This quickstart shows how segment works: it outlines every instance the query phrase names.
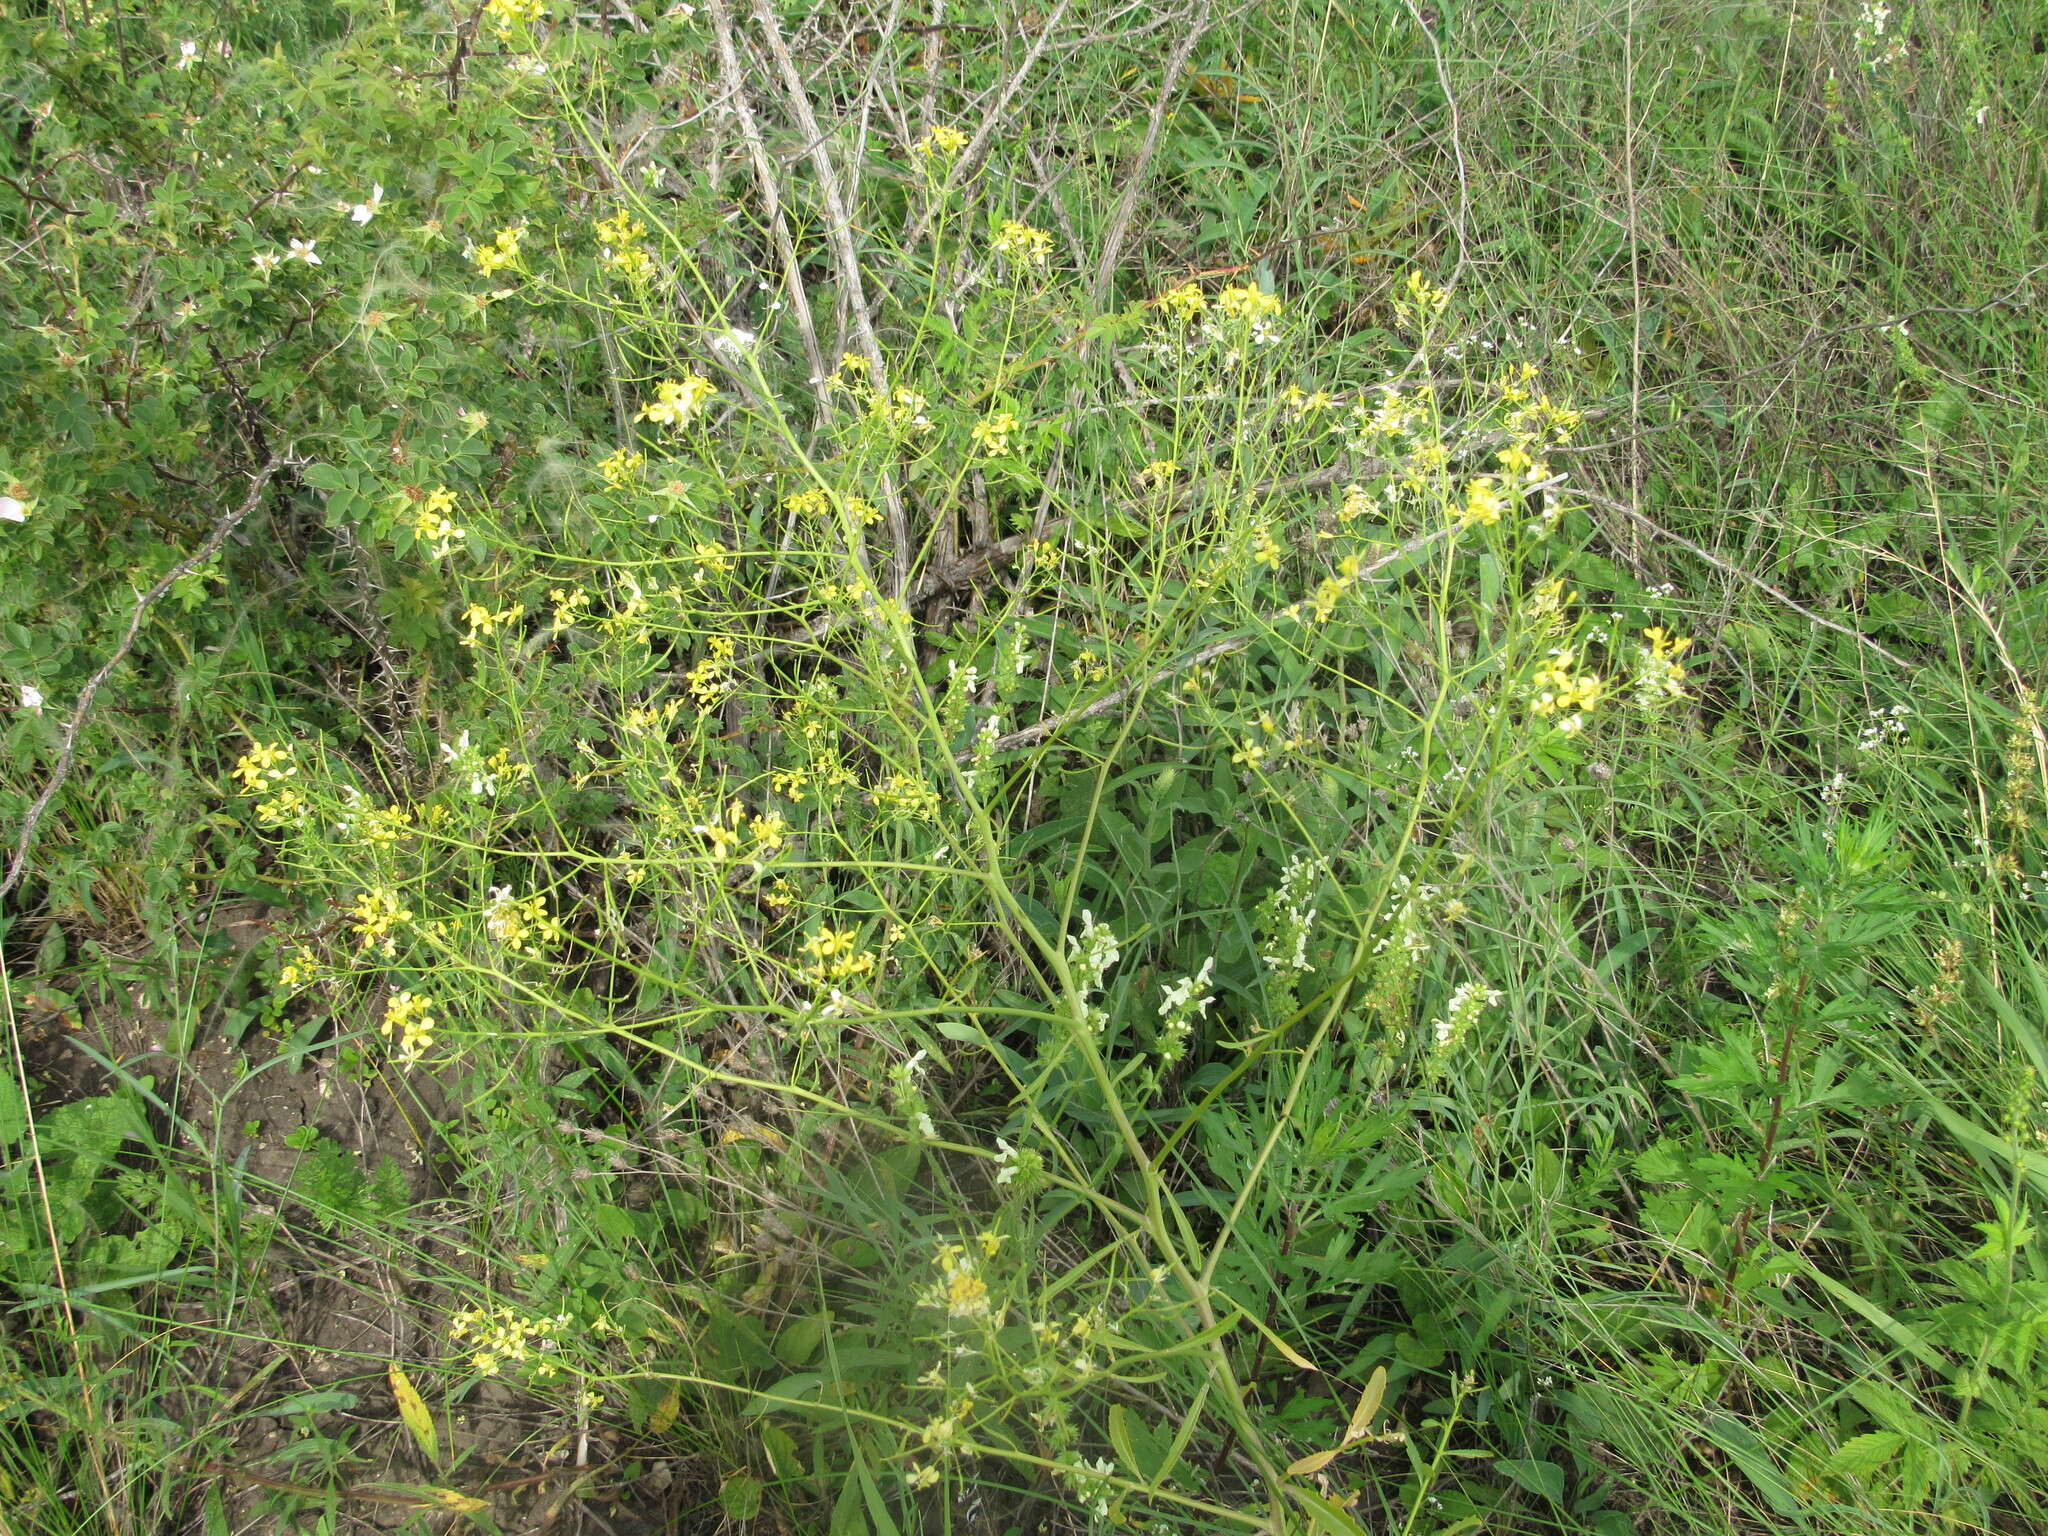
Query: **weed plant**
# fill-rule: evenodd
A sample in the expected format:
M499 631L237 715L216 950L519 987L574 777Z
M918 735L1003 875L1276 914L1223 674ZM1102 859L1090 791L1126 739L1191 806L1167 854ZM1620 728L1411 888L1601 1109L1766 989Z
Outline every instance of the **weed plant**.
M2044 879L2040 490L2040 23L2022 7L1317 6L847 8L333 0L306 6L50 6L0 20L8 292L0 301L0 676L10 688L1 1195L0 1492L24 1532L652 1528L857 1532L2038 1532L2048 1471Z

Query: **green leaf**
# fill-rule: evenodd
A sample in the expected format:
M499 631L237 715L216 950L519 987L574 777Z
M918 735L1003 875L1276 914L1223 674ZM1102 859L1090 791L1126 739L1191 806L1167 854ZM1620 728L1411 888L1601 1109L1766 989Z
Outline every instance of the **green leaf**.
M1501 1459L1493 1462L1494 1469L1508 1477L1526 1490L1558 1505L1563 1503L1566 1479L1564 1469L1554 1462L1540 1459Z
M1826 1469L1830 1475L1867 1481L1895 1458L1906 1443L1905 1436L1889 1431L1876 1431L1854 1437L1840 1445L1828 1459Z

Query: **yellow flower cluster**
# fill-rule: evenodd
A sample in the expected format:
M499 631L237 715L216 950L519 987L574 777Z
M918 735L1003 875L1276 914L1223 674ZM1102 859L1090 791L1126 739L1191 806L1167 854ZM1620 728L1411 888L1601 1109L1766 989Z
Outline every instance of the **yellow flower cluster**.
M1002 223L992 244L993 251L1004 259L1031 266L1044 267L1048 262L1052 249L1052 238L1047 231L1015 220L1007 220Z
M490 937L509 951L532 958L540 958L545 947L563 942L567 935L560 923L549 913L545 897L539 893L515 899L510 886L490 887L488 903L484 911L484 927Z
M431 546L434 559L445 558L455 541L466 538L466 531L455 524L449 515L455 509L456 495L446 486L438 486L420 498L415 509L413 528L415 538L419 543Z
M289 746L261 743L252 741L250 749L239 757L232 771L233 776L240 781L242 794L249 795L266 793L298 772L297 766L292 761Z
M1529 684L1530 709L1539 717L1555 720L1559 730L1570 733L1580 730L1604 694L1605 684L1597 674L1580 671L1577 653L1569 646L1553 649L1543 665L1536 670Z
M692 549L693 570L692 581L700 584L723 575L733 560L733 553L722 544L714 541L698 542Z
M1171 320L1186 324L1198 319L1207 308L1207 299L1198 285L1192 282L1185 282L1167 290L1152 301L1154 307Z
M386 805L362 804L359 791L352 795L350 805L336 822L336 830L342 838L356 841L373 850L393 847L412 831L412 813L396 803Z
M1669 703L1685 698L1686 669L1678 659L1693 645L1691 638L1672 635L1660 626L1651 626L1642 631L1642 644L1638 651L1635 684L1635 699L1638 707L1647 713L1656 713Z
M1163 488L1171 484L1180 471L1179 462L1169 459L1159 459L1148 462L1139 473L1137 477L1139 483L1157 488Z
M878 966L874 954L861 948L859 931L824 925L800 944L801 952L812 962L805 970L811 978L820 984L844 982L872 975Z
M1007 457L1011 450L1011 438L1020 430L1021 424L1018 417L1012 412L1004 410L991 413L975 424L970 431L970 438L980 452L991 458Z
M1224 320L1255 324L1279 315L1284 307L1277 296L1253 284L1239 284L1224 288L1215 297L1213 305L1216 315Z
M657 383L654 399L644 404L636 418L672 428L680 428L705 409L718 393L709 380L693 372L680 380L664 380Z
M502 35L521 27L535 24L544 18L546 8L545 0L486 0L482 13L493 29Z
M432 1046L436 1022L431 1013L433 1001L408 990L396 990L389 996L379 1033L393 1043L400 1061L408 1065L417 1063Z
M378 945L388 954L392 947L392 936L397 928L413 920L414 914L401 904L395 891L388 888L373 887L364 890L345 911L354 919L350 930L368 945Z
M982 1233L975 1239L981 1255L970 1252L964 1244L942 1244L934 1253L934 1265L938 1272L938 1281L919 1295L920 1305L944 1311L950 1318L972 1320L989 1317L992 1307L991 1289L980 1271L980 1259L994 1257L1003 1239L996 1233Z
M596 468L607 486L615 490L625 489L637 480L646 463L646 454L621 447L597 464Z
M1468 482L1463 503L1450 508L1452 517L1459 528L1498 526L1509 509L1509 501L1498 480L1491 476L1479 476Z
M903 386L897 386L886 395L876 394L871 404L872 413L885 423L890 430L900 435L931 430L933 424L929 416L929 401L925 395Z
M596 222L593 227L600 240L604 242L600 255L600 264L633 282L643 282L654 275L655 262L642 243L647 235L647 227L622 210L608 219Z
M296 991L321 978L323 967L317 955L306 946L295 946L290 956L280 968L277 979L279 990Z
M915 820L936 821L940 803L939 792L929 781L914 775L895 772L873 790L873 800L877 807L893 817Z
M471 603L461 615L468 630L459 643L473 648L481 637L492 635L515 624L524 616L525 610L523 604L514 604L495 612L479 604Z
M557 632L574 627L585 614L591 601L590 594L581 586L569 589L551 588L549 594L552 610L550 625L552 631Z
M1450 297L1448 291L1430 284L1418 269L1409 273L1399 293L1394 298L1396 320L1406 328L1418 332L1423 331L1446 311Z
M1287 615L1298 620L1305 616L1315 624L1324 624L1330 620L1343 596L1362 577L1362 559L1357 553L1342 557L1334 574L1320 582L1306 604L1295 604L1285 611Z
M475 1345L469 1359L470 1368L480 1376L498 1376L505 1367L535 1363L535 1377L553 1375L560 1369L548 1356L558 1349L563 1337L574 1320L567 1312L548 1317L525 1314L507 1305L488 1309L464 1308L453 1315L448 1326L452 1343Z
M251 741L250 750L239 757L231 772L240 785L240 793L246 796L264 796L255 807L259 823L267 828L302 823L309 808L303 796L285 782L299 773L288 746Z
M1252 557L1255 563L1267 569L1277 569L1282 560L1284 552L1269 525L1262 524L1256 529L1253 542Z
M970 141L969 135L961 129L945 125L934 125L913 145L916 152L928 160L950 159L959 154Z
M1326 390L1304 391L1297 385L1290 385L1281 392L1281 401L1297 421L1307 420L1331 410L1335 404L1334 397Z
M714 813L707 821L691 829L708 843L710 855L721 862L745 855L749 856L757 869L786 846L789 824L779 813L771 812L750 818L742 802L735 798L722 817Z
M627 736L650 736L664 734L680 713L681 700L672 698L659 705L637 705L629 707L620 720L621 729Z
M706 655L689 669L685 676L685 687L703 710L710 710L732 689L731 665L736 649L734 640L730 636L714 635L708 642Z
M515 266L520 258L520 246L524 236L524 225L501 228L490 243L481 245L472 243L467 254L482 276L489 277L504 269Z

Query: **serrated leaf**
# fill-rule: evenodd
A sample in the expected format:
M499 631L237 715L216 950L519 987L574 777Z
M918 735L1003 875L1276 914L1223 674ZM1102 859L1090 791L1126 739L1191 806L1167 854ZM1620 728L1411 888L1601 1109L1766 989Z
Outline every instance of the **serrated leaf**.
M430 1410L424 1399L405 1372L394 1362L388 1368L388 1379L401 1420L421 1452L430 1462L438 1461L438 1432Z
M1904 1436L1890 1431L1876 1431L1854 1437L1841 1444L1827 1460L1826 1469L1830 1475L1866 1480L1893 1460L1906 1443Z

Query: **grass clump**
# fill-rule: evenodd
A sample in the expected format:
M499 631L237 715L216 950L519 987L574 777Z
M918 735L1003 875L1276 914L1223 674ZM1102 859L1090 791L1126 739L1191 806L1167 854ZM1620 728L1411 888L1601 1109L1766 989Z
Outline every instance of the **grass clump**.
M14 711L0 1274L11 1298L0 1473L29 1530L610 1527L858 1531L2035 1531L2048 1454L2042 1394L2040 822L2048 765L2037 694L2032 203L2000 192L2042 139L2012 13L1460 12L1310 6L801 16L780 7L337 4L7 20L10 429L0 441L0 659Z

